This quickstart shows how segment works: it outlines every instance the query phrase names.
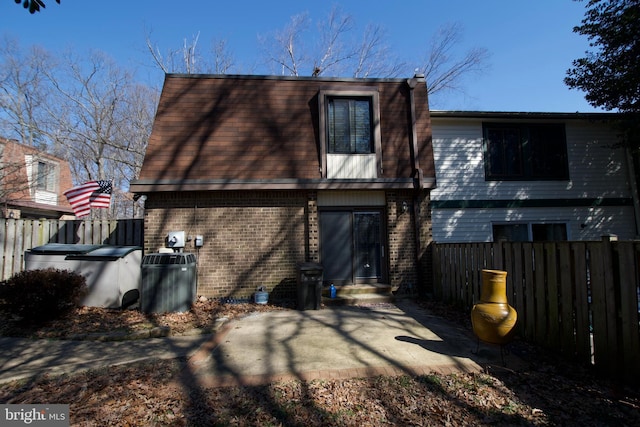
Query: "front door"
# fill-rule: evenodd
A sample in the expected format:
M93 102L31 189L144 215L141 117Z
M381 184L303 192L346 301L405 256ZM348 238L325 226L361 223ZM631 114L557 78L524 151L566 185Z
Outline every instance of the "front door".
M382 218L382 211L325 211L320 213L320 235L321 259L324 269L324 281L328 283L332 282L337 285L345 285L357 283L379 283L384 281L384 252Z

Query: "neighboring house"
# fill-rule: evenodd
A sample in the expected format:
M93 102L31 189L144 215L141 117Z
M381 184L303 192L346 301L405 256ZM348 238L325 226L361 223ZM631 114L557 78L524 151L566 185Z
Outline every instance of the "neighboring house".
M270 290L296 291L297 263L311 261L323 264L325 285L332 282L337 286L359 284L418 285L430 280L428 246L431 242L429 196L435 180L426 86L423 76L406 79L355 79L212 75L167 75L139 179L131 183L131 191L145 197L145 253L154 252L167 245L168 232L184 231L189 240L184 251L198 254L198 293L207 296L249 296L261 285ZM202 248L194 248L195 236L202 236Z
M531 113L431 111L434 155L438 188L431 193L433 234L434 242L466 242L568 240L599 240L604 235L615 234L620 239L631 239L637 236L634 206L635 183L631 179L634 170L615 132L608 123L616 115L609 113Z
M73 211L63 193L67 189L72 188L72 182L69 162L12 140L0 138L0 200L3 218L53 218L58 219L67 217L73 218Z

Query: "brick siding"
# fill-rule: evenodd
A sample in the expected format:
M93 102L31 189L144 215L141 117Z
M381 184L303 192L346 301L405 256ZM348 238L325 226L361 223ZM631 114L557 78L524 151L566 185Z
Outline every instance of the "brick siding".
M412 219L412 196L410 192L398 191L400 192L387 192L387 225L389 256L389 280L391 285L395 287L399 287L403 285L415 285L417 280L414 223ZM409 208L406 213L401 210L403 202L407 202Z
M418 272L419 276L418 285L418 291L423 295L428 295L433 293L433 274L432 276L433 266L432 254L433 246L433 236L432 221L430 203L430 192L424 191L417 196L418 212L418 227L420 246L418 253Z
M185 252L195 252L198 256L198 294L213 297L231 296L250 297L259 286L265 286L269 292L289 294L294 290L296 274L296 263L305 260L305 212L306 198L303 192L213 192L209 193L157 193L150 196L146 203L145 224L145 253L154 252L165 245L164 239L169 231L184 231L188 236L203 235L205 245L198 250L194 249L193 242L187 242Z
M250 297L259 286L265 286L273 298L291 298L295 296L296 276L296 263L304 261L320 261L317 197L316 191L235 191L221 192L154 193L146 200L144 253L153 253L165 246L166 235L171 231L185 231L187 237L204 236L204 246L197 251L191 242L186 243L185 252L195 252L198 257L198 294L210 297ZM427 195L416 198L413 191L389 191L386 195L389 283L396 287L410 285L424 288L425 284L418 283L428 277L427 253L431 230ZM416 256L415 224L413 217L415 199L419 202L421 240L419 257ZM401 210L405 200L409 208L406 213Z

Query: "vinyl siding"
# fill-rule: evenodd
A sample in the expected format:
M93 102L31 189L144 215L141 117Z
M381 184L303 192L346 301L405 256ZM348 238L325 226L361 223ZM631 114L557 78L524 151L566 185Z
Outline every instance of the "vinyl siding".
M351 155L337 154L327 154L327 178L332 179L376 178L379 177L376 170L377 164L376 153L372 154L355 154Z
M492 225L496 223L503 224L509 222L534 223L567 223L568 240L599 240L603 235L616 234L620 240L634 239L634 215L632 206L608 207L548 208L488 209L432 209L433 240L440 243L467 242L492 242Z
M507 200L552 200L581 199L631 199L626 163L623 149L616 147L617 140L615 132L603 125L582 120L555 121L545 120L544 123L565 123L569 169L569 181L485 181L482 139L482 119L445 119L432 117L433 146L436 171L437 188L431 192L432 201ZM491 226L493 222L519 221L528 222L567 222L569 226L569 238L577 240L599 239L602 234L615 233L621 238L632 238L634 234L633 209L629 206L609 206L605 207L558 207L471 209L433 209L433 232L435 241L490 241L492 237Z

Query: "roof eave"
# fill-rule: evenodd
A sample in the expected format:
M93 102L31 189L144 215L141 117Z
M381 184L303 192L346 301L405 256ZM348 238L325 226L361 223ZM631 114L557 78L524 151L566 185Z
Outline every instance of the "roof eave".
M250 190L353 190L412 189L416 188L416 180L412 178L395 178L393 179L264 179L248 180L232 179L226 180L222 179L200 180L136 180L131 182L130 189L131 193L144 194L162 192L189 191L227 191ZM435 188L435 179L423 179L423 189Z
M567 112L519 112L497 111L469 111L447 110L431 110L430 113L431 118L464 118L473 119L559 119L563 120L572 119L595 120L613 120L621 114L614 112L595 112L585 113L577 112L573 113Z
M171 78L192 79L213 79L236 80L267 80L290 81L307 81L330 82L369 83L405 83L408 78L370 78L318 76L294 76L272 75L254 75L232 74L191 74L169 73L165 75L165 79ZM417 81L424 82L424 75L418 74L413 76Z

